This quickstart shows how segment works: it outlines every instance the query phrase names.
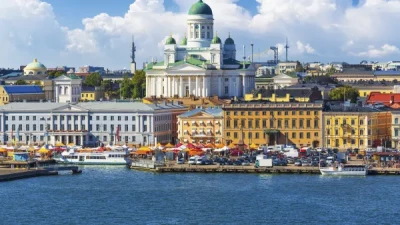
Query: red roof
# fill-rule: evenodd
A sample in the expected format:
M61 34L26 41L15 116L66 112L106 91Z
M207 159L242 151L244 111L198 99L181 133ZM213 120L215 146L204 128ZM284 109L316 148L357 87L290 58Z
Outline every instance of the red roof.
M400 93L385 93L375 92L371 92L366 102L367 104L371 104L382 103L387 106L392 107L392 106L397 107L398 107L398 103L400 103Z

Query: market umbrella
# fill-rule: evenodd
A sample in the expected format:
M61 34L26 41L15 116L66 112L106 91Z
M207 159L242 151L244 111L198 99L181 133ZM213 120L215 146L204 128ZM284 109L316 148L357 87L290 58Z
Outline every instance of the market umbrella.
M43 147L37 152L41 154L46 154L50 152L51 151L47 149Z
M175 146L170 143L168 143L168 144L163 147L169 148L173 148ZM177 147L179 147L178 145Z
M216 145L215 144L215 148L223 148L225 146L221 143Z
M256 144L252 143L250 146L250 149L257 149L258 148Z
M63 143L59 142L57 142L55 146L58 147L64 147L65 145Z
M231 156L238 156L243 155L243 151L239 150L235 150L231 152Z
M194 144L189 143L188 145L187 143L187 148L195 148L197 146L192 145Z
M210 143L208 143L204 146L207 148L215 148L214 144Z
M7 149L1 148L0 147L0 152L4 152L2 153L7 152Z
M236 148L236 145L232 143L231 143L227 146L230 148Z

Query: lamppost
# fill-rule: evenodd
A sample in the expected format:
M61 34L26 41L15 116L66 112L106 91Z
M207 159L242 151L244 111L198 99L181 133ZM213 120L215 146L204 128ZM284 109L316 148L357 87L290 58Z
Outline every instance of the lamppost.
M49 131L48 126L47 120L48 121L52 118L50 117L41 117L40 119L42 122L43 120L45 125L44 129L45 133L44 135L46 147L48 144L48 129Z

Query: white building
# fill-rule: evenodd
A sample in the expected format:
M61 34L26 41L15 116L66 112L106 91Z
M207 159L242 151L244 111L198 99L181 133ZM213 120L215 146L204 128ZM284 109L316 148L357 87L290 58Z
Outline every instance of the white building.
M176 113L182 113L187 110L184 106L175 104L146 104L139 102L98 102L71 104L64 103L12 103L0 106L0 139L1 143L9 143L13 140L18 143L23 144L43 143L47 142L54 145L57 141L65 144L74 143L78 145L92 146L96 146L101 143L108 144L128 144L155 145L154 141L165 143L171 142L176 131Z
M240 62L236 60L236 47L233 39L229 36L223 44L214 29L214 21L212 9L201 0L200 0L190 8L187 23L187 33L178 46L175 39L171 35L166 41L164 48L164 61L156 63L154 62L147 65L146 72L146 97L188 97L192 95L199 97L206 97L216 95L222 98L237 96L241 97L253 90L255 85L255 70L254 65L249 62Z
M295 72L298 66L298 63L296 62L279 62L278 67L278 69L276 71L277 74L281 74L291 72Z
M298 83L298 77L293 77L285 74L282 74L272 77L274 88L274 89L278 89L285 88L285 87L294 85Z
M78 102L80 98L82 90L82 82L81 78L73 74L69 74L67 75L63 75L54 79L53 82L54 82L55 98L56 102L65 103L67 103L72 102L70 103Z

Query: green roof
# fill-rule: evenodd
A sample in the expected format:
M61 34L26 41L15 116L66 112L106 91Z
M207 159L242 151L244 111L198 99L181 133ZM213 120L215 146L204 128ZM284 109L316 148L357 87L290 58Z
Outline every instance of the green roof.
M199 0L197 3L193 4L189 11L189 15L213 15L212 10L208 5L203 2L203 0Z
M230 33L229 36L225 41L225 44L228 45L233 45L234 44L234 40L230 37Z
M185 46L187 45L187 39L186 35L185 35L180 44L180 45Z
M165 45L166 44L167 45L176 44L176 41L175 40L171 35L166 41Z
M68 75L64 75L70 78L71 79L81 79L81 77L80 77L75 74L66 74Z
M212 44L221 44L222 43L221 39L217 36L217 33L212 40Z

